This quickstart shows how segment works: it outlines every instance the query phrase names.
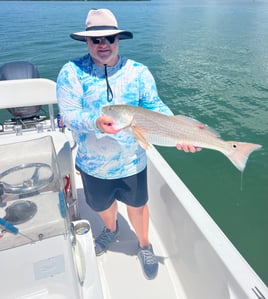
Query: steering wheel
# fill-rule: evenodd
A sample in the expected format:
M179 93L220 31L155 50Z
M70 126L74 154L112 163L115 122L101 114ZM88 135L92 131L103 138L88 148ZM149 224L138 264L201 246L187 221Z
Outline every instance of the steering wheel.
M11 168L7 170L0 174L0 189L2 189L2 193L15 194L25 194L34 192L39 191L49 185L53 181L54 177L53 171L50 165L45 163L26 163ZM20 171L22 179L26 175L23 173L25 169L30 169L33 168L33 172L32 176L28 179L23 180L22 184L11 184L5 183L2 179L7 176L11 174L17 173L18 176ZM44 178L40 178L41 173Z

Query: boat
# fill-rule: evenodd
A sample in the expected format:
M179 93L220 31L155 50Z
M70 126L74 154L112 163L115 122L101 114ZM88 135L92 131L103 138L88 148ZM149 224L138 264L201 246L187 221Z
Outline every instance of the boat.
M268 290L265 284L224 234L190 191L153 146L148 151L148 183L150 218L150 237L159 262L159 269L157 277L150 281L144 277L136 254L138 241L128 220L124 206L119 204L119 219L120 233L119 240L112 245L106 253L99 257L95 257L94 244L94 237L100 233L103 225L99 217L86 205L80 174L75 170L74 161L77 147L70 132L54 113L57 106L55 82L49 79L37 77L31 78L18 78L0 81L0 109L21 112L24 108L28 111L36 107L47 107L48 117L40 120L35 111L31 117L38 119L35 123L31 120L28 126L17 116L2 125L0 136L0 227L1 299L119 299L123 298L162 299L263 299L268 298Z

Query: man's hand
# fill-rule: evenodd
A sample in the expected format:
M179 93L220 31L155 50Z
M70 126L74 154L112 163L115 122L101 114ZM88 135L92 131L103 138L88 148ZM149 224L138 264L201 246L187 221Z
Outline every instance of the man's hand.
M107 116L104 115L97 118L96 123L97 128L101 130L102 132L110 134L115 134L119 132L121 130L119 129L115 129L114 126L114 120L111 118Z
M177 144L176 147L178 150L183 150L185 152L189 152L193 153L198 152L202 150L202 148L193 146L194 145L182 144Z

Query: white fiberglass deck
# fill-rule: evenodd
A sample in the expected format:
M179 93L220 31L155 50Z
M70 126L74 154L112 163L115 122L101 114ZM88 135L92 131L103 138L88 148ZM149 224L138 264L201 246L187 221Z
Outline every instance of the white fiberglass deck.
M153 299L161 299L165 298L172 299L185 298L183 291L179 286L179 282L175 280L176 276L173 273L166 254L160 240L157 235L152 223L150 223L150 238L159 261L159 267L158 276L153 280L148 280L144 277L140 263L137 257L137 239L133 229L130 225L127 216L125 206L119 203L119 214L118 218L120 233L118 241L113 244L107 252L97 258L101 279L103 284L105 299L115 298L119 299L123 298L134 299L140 298ZM102 220L88 207L83 200L81 208L81 217L90 219L93 233L95 236L99 234L103 228ZM81 204L81 195L83 195L82 189L79 190L79 199Z

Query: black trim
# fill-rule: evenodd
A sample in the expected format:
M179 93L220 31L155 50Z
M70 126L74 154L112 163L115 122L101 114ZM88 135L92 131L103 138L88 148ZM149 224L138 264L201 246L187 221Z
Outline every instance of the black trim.
M106 30L117 30L119 29L115 26L93 26L86 28L86 31L91 31Z

